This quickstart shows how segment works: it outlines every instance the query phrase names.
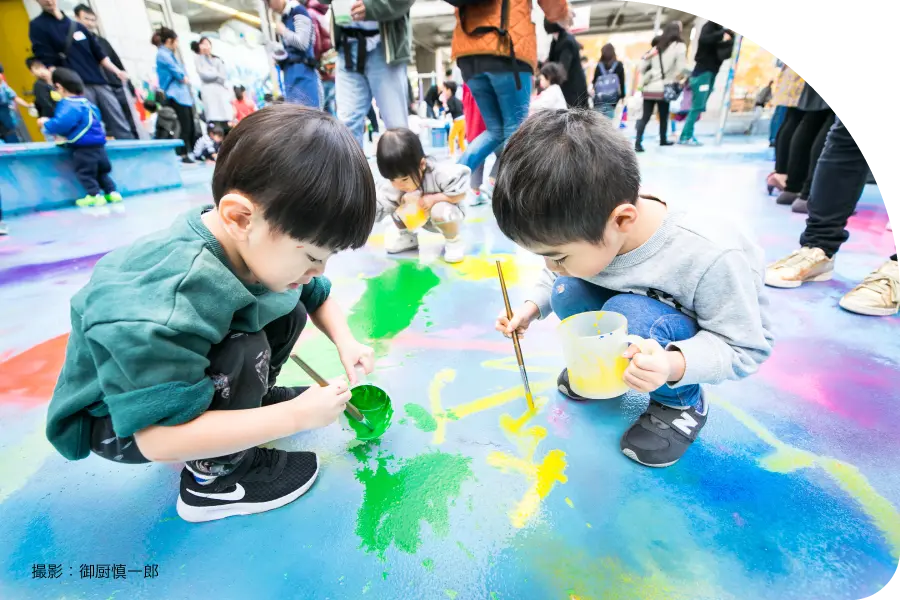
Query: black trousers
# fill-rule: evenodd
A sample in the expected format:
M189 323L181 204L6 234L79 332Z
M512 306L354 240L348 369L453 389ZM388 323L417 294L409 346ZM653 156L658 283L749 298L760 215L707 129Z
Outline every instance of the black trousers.
M804 113L795 107L787 107L783 123L779 129L776 138L776 154L775 172L781 174L786 174L788 171L788 162L790 155L790 148L793 135L801 121Z
M116 191L116 185L110 176L112 167L104 146L96 146L92 147L71 147L71 153L74 164L76 176L88 195L98 195L102 192L108 194Z
M799 195L803 198L808 199L810 194L815 170L819 159L824 148L825 143L828 134L835 122L835 116L833 112L823 124L813 144L810 157L810 163L807 176Z
M654 106L656 106L659 112L659 121L660 143L667 142L669 111L669 102L664 100L643 99L643 108L641 120L636 124L637 143L642 143L644 132L647 125L652 117Z
M802 118L795 131L791 140L787 165L787 182L785 191L799 194L809 173L811 157L814 143L821 129L828 119L833 117L834 113L829 109L819 111L804 111Z
M197 137L195 130L195 124L193 112L193 107L182 105L169 98L169 105L175 112L181 128L181 133L180 137L184 143L183 148L179 148L176 153L180 156L189 155L193 150L193 146Z
M272 322L258 333L231 332L219 343L213 346L208 355L210 364L206 372L214 383L215 391L208 410L237 410L258 408L264 405L264 398L273 385L307 322L307 310L301 301L292 312ZM101 457L118 462L133 464L151 462L141 454L133 437L118 438L113 430L110 416L94 419L91 435L91 450ZM246 450L226 456L188 462L195 471L214 475L224 475L233 471L246 454Z
M820 248L832 258L849 236L845 228L863 191L868 175L868 164L854 140L838 117L829 132L814 173L809 200L806 227L800 238L801 246Z

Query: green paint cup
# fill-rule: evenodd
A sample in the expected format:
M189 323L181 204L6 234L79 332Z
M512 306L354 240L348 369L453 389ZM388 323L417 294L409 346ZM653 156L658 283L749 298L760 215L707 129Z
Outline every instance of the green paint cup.
M390 426L393 415L393 411L391 399L385 391L378 387L367 383L361 383L352 389L350 403L354 405L373 427L371 430L362 423L357 421L345 411L349 426L354 430L357 439L365 441L381 437ZM364 380L365 374L357 371L360 381Z

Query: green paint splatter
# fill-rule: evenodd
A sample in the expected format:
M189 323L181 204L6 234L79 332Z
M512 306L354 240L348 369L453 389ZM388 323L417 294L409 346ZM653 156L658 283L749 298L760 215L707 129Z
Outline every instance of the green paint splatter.
M474 512L473 496L469 496L468 499L467 503L467 507L470 512Z
M382 574L383 580L386 580L388 576L388 572L384 570Z
M401 425L406 425L408 421L406 417L402 418L397 422Z
M361 547L367 552L375 552L383 561L385 552L393 544L404 553L415 554L421 543L421 521L427 522L435 536L444 538L449 532L449 501L459 495L463 481L471 476L470 458L441 452L432 452L398 462L399 470L391 474L386 467L389 458L379 457L374 472L369 466L357 471L356 478L365 486L363 503L358 512L356 533L361 539Z
M422 561L422 565L429 571L433 570L434 566L434 562L431 558L426 558L426 559Z
M458 594L455 590L449 589L445 589L445 593L450 600L455 600Z
M360 462L366 462L370 458L370 454L373 449L380 444L380 440L363 441L361 440L352 440L348 445L347 450Z
M405 413L414 421L414 425L423 432L434 432L437 428L437 422L425 408L415 403L409 403L404 406Z
M362 589L362 594L366 594L370 589L371 585L371 583L369 580Z
M459 548L463 551L470 560L475 560L475 557L473 553L464 546L462 542L458 541L457 544Z
M499 600L499 595L497 592L493 591L491 592L490 593L490 600Z
M448 410L445 414L445 417L450 420L457 421L459 420L459 416L456 415L452 410Z

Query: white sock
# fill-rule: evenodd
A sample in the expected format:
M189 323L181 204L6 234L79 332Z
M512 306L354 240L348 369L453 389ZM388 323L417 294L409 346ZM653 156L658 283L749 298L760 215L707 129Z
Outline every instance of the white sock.
M195 481L201 485L209 485L217 479L217 476L208 475L199 473L186 464L185 466L194 477Z

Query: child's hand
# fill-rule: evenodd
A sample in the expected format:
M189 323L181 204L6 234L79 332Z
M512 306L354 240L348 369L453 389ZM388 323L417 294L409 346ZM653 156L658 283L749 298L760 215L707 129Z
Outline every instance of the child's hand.
M356 385L357 381L356 367L360 366L366 374L371 373L374 369L375 358L373 349L354 340L350 342L338 346L338 350L341 361L349 379L351 386Z
M315 386L311 387L296 398L290 401L298 409L297 430L312 429L326 426L334 422L345 409L352 396L347 383L343 378L338 378L331 381L329 386L325 387Z
M669 354L656 340L649 339L644 341L641 348L634 344L630 345L624 356L632 360L624 374L624 381L631 389L645 393L653 392L670 381L672 370Z
M46 117L42 117L37 119L37 122L40 128L44 128L45 123L50 119Z
M428 211L433 207L437 200L437 195L431 194L426 195L421 195L418 199L418 204L423 210Z
M495 329L501 332L506 338L511 338L513 331L516 331L520 340L524 335L525 330L529 327L531 322L539 315L539 310L536 304L530 301L525 303L522 307L514 312L512 320L509 320L505 310L502 310L495 323Z

